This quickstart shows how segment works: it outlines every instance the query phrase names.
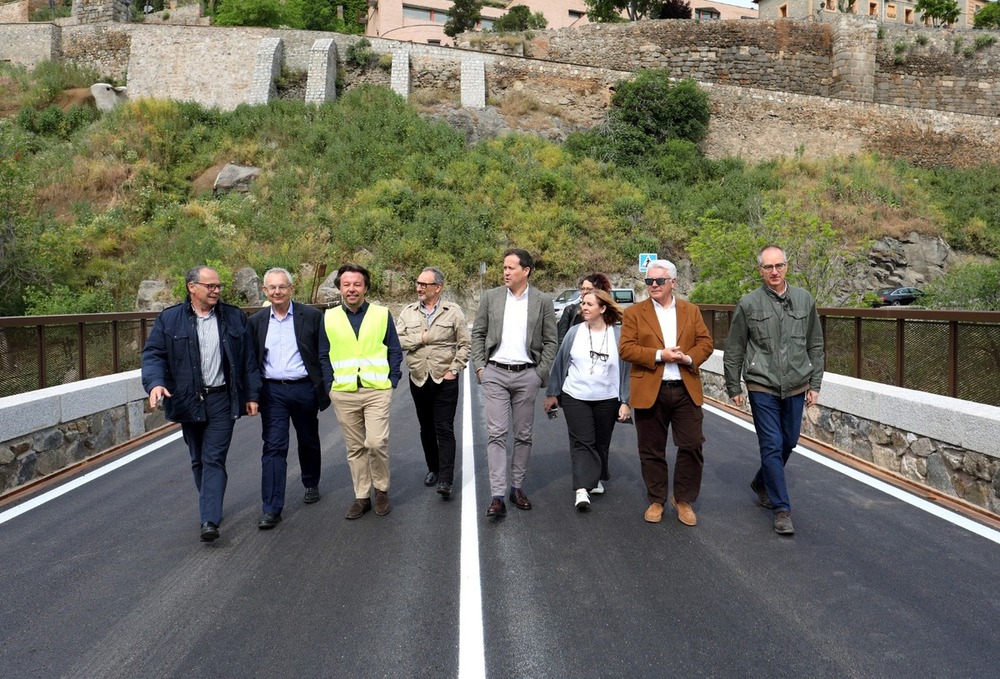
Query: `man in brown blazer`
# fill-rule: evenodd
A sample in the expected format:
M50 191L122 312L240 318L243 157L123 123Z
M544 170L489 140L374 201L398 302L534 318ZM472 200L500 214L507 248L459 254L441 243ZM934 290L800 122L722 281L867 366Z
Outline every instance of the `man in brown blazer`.
M667 432L672 425L677 454L671 503L676 507L679 521L692 527L698 522L691 506L699 494L703 464L702 444L703 396L699 366L713 354L713 341L696 305L678 299L673 295L677 274L675 265L666 259L650 263L645 281L649 294L648 299L625 310L619 348L620 357L630 363L630 401L636 427L641 469L650 504L644 515L646 522L654 523L661 521L668 496L668 464L666 458Z

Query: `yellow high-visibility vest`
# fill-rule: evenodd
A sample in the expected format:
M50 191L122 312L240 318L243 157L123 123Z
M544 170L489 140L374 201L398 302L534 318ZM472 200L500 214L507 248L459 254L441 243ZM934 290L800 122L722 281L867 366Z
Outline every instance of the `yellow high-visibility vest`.
M333 372L332 391L355 392L359 385L375 389L391 389L392 385L389 376L388 348L383 344L388 325L389 312L387 307L369 304L357 336L342 306L325 311L325 327L330 343L330 356Z

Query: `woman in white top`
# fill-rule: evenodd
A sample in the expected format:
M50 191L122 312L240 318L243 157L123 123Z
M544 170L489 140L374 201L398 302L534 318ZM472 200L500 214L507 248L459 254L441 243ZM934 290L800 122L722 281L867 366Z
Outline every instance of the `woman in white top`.
M580 303L580 313L584 322L571 327L560 347L553 365L543 409L548 413L562 405L569 434L575 504L578 510L583 511L590 508L590 493L604 493L602 481L608 480L608 454L615 422L626 420L630 414L628 403L629 378L627 366L620 360L618 352L619 328L615 325L621 321L622 314L607 292L597 289L584 295Z

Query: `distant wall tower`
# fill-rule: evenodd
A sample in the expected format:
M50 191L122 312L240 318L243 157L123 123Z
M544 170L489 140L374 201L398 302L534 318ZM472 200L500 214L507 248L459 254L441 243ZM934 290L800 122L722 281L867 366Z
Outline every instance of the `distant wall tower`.
M131 5L129 0L73 0L72 15L82 24L109 22L127 22L131 20Z

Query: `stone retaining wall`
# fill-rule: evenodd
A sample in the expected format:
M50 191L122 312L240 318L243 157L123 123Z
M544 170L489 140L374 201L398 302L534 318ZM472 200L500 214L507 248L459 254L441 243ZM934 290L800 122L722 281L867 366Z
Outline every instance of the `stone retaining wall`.
M819 405L807 410L802 431L804 435L914 482L922 484L1000 515L1000 408L827 373L824 378ZM705 396L730 405L724 386L722 351L718 351L701 367Z
M59 42L60 30L56 25L45 23L20 23L4 24L0 23L0 62L6 61L21 66L32 68L43 61L58 59L60 55Z
M0 4L0 24L11 23L23 23L28 22L30 13L28 0L18 0L20 1Z
M4 433L0 446L0 493L57 471L115 446L123 444L164 423L162 411L145 414L145 395L141 386L139 370L128 373L91 379L0 399L0 432Z

